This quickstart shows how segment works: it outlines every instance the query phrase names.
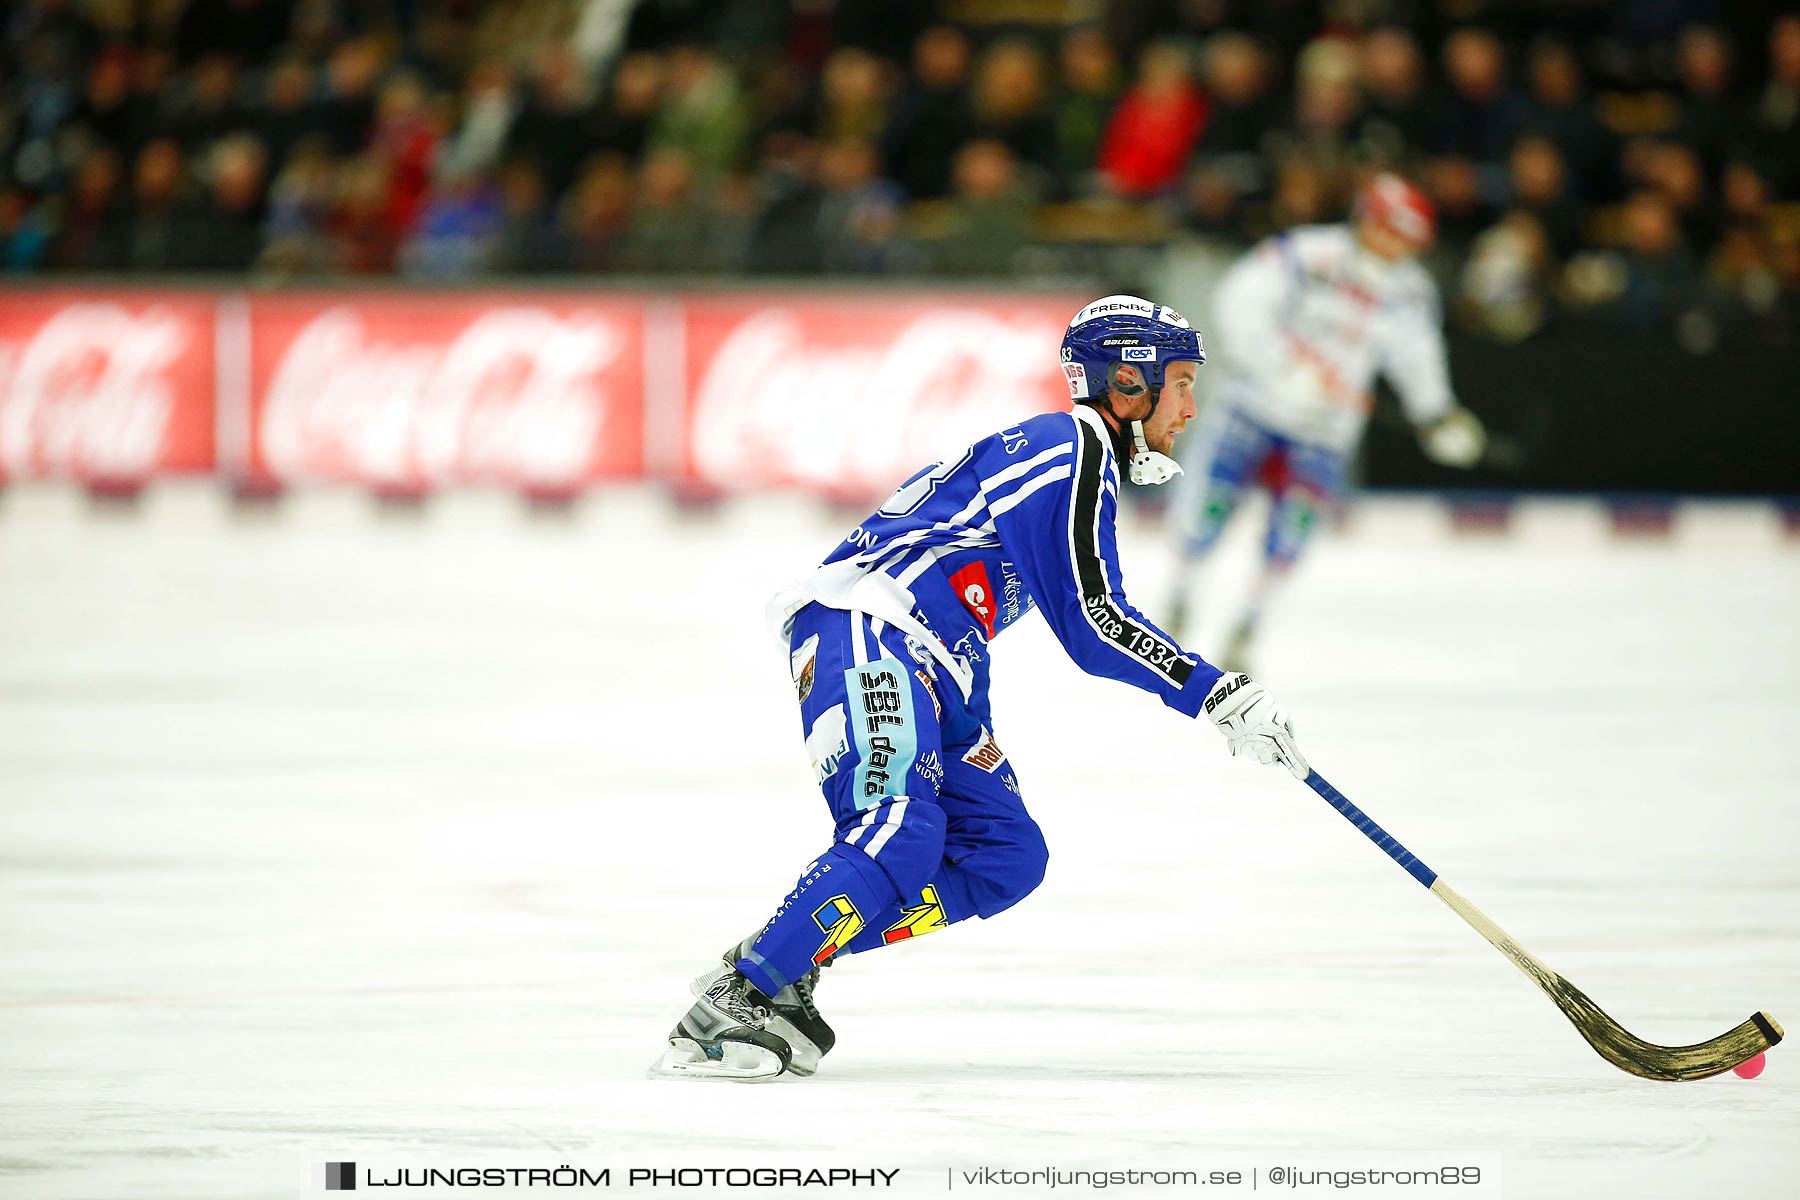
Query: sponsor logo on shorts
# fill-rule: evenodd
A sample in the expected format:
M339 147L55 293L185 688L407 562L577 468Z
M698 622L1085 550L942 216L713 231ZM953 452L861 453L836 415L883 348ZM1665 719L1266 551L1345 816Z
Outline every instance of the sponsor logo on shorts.
M860 761L856 769L854 796L859 809L873 806L880 797L904 794L904 779L916 755L916 738L907 669L894 657L885 657L861 667L851 667L845 671L846 692L852 697L852 729Z
M905 767L895 762L902 757L900 747L888 735L876 735L870 739L871 744L860 772L863 784L862 794L865 799L876 797L902 794L898 780L904 777Z
M820 905L812 914L814 921L825 935L825 939L812 957L814 964L823 964L835 954L861 931L866 922L847 895L840 894Z
M934 785L941 786L944 778L944 771L938 751L933 750L919 757L916 767L918 774Z
M901 919L883 931L883 943L890 944L945 928L949 923L937 891L933 885L925 885L916 904L903 906Z
M835 704L822 712L814 721L806 739L806 745L812 763L815 781L821 784L836 772L844 756L849 750L844 704Z
M981 729L980 739L962 757L962 761L988 773L992 774L1006 762L1006 755L997 744L992 735L984 725Z

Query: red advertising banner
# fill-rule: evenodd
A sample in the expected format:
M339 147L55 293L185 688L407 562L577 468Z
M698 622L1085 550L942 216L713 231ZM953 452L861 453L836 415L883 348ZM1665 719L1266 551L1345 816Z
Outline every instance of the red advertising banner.
M250 297L246 320L247 447L242 457L250 475L283 483L342 481L400 490L421 490L445 485L490 484L533 490L572 491L600 479L635 477L643 471L644 305L631 299L585 300L560 294L286 294Z
M686 371L684 442L676 473L691 486L723 490L800 487L850 498L884 494L921 466L952 453L969 442L1030 416L1068 407L1068 392L1058 357L1059 338L1084 299L948 295L938 297L812 293L790 296L688 296L683 298Z
M67 478L103 485L134 485L160 474L210 471L213 467L214 299L210 296L142 291L94 293L13 291L0 304L0 479Z
M1055 347L1080 298L828 293L694 294L666 301L547 292L210 293L120 289L15 293L0 305L0 478L71 478L99 485L134 485L161 474L210 471L277 484L345 482L405 493L465 484L570 493L596 482L657 476L717 492L788 486L857 500L886 492L911 472L984 434L1067 403Z

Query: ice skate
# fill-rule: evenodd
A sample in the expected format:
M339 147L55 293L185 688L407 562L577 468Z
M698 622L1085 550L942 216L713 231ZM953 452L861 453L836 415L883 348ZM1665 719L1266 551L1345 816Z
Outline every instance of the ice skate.
M695 1002L669 1035L669 1047L649 1071L652 1078L709 1079L751 1082L770 1081L787 1072L794 1056L788 1041L768 1027L773 1017L772 1003L730 964L721 964L696 979L692 985Z
M650 1070L652 1077L765 1082L785 1073L805 1077L816 1072L821 1058L835 1045L835 1035L816 1010L813 995L820 969L816 967L771 998L756 988L735 966L752 938L728 951L718 966L694 980L691 989L697 1001L669 1035L670 1047Z
M835 1034L819 1013L814 1000L814 992L820 976L820 967L814 966L799 980L783 989L767 1001L772 1013L768 1028L787 1042L792 1052L788 1071L798 1077L816 1073L821 1058L835 1045ZM727 951L723 957L724 965L734 968L737 961L747 955L757 936L753 935Z

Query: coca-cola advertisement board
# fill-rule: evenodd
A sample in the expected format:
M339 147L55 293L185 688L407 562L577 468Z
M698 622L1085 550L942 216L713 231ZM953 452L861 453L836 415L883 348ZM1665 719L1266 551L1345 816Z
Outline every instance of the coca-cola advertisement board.
M378 489L423 490L446 485L490 484L545 491L573 491L595 480L638 476L643 469L643 304L629 300L594 301L551 294L413 294L380 295L293 294L251 297L248 309L248 474L280 483L355 481Z
M677 469L688 485L710 490L798 487L848 498L882 495L920 467L1021 419L1069 406L1058 354L1060 338L1083 299L1047 297L842 295L815 293L803 296L685 297L686 393L685 452Z
M0 306L0 479L65 478L100 485L137 485L158 474L210 471L213 467L214 297L187 294L128 291L94 293L13 291Z

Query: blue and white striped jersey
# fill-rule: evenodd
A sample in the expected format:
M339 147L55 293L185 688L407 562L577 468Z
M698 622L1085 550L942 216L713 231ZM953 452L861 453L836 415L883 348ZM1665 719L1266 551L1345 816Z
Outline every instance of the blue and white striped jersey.
M973 663L977 689L987 690L986 643L1036 606L1068 653L1083 670L1153 691L1175 710L1195 716L1220 672L1151 624L1127 601L1119 569L1115 529L1120 481L1108 427L1093 409L1079 405L1074 411L1043 415L977 441L957 457L928 467L907 480L824 561L887 574L912 594L915 615L954 653Z

